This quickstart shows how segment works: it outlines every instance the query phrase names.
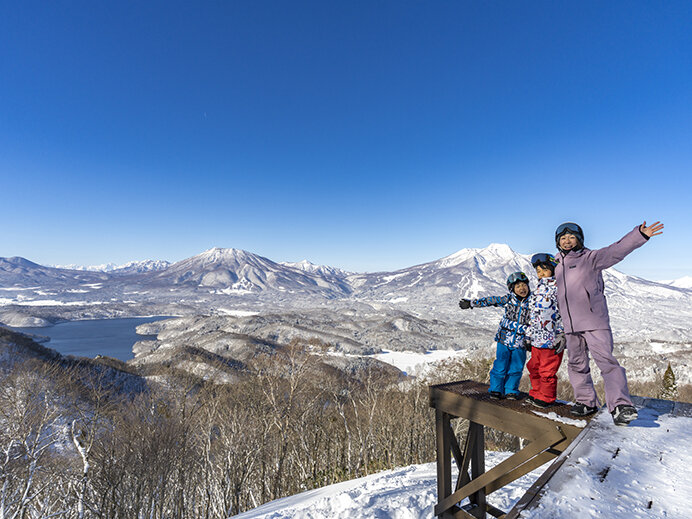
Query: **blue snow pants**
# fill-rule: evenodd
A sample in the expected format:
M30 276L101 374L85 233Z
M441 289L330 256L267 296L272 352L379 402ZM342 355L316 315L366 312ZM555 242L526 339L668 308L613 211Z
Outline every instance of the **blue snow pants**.
M498 342L497 345L496 358L490 373L490 392L498 392L504 395L510 393L519 393L518 389L527 355L526 350L522 348L510 348Z

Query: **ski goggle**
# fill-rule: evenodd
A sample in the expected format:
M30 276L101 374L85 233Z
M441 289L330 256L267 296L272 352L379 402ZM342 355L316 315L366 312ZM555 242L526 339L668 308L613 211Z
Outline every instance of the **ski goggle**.
M572 222L567 222L558 226L555 233L556 237L558 237L564 234L568 233L572 234L576 236L582 236L583 234L582 230L579 225Z
M557 265L557 262L553 256L549 254L545 253L538 253L533 255L531 259L531 263L534 268L542 264L548 264L554 267Z
M527 275L522 272L516 272L512 274L507 278L507 284L508 286L518 282L524 282L528 284L529 281Z

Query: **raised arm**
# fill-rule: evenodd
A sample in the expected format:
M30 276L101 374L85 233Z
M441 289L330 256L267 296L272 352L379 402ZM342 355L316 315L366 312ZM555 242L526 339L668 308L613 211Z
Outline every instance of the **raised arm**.
M471 307L482 307L497 306L495 307L503 306L507 304L509 300L509 294L504 296L494 296L482 298L475 299L471 301Z
M651 237L662 233L663 224L657 222L647 227L645 222L636 227L617 242L609 246L593 251L592 256L594 267L599 270L603 270L612 266L623 260L627 255L647 242Z

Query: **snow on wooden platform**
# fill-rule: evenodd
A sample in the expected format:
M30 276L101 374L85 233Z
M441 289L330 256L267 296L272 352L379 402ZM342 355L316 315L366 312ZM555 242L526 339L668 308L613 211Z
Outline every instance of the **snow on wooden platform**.
M692 487L687 476L692 465L692 446L689 441L689 435L692 430L692 405L668 401L635 397L634 402L639 411L639 418L625 427L615 427L608 410L602 410L531 488L527 493L507 515L507 519L537 519L542 518L561 519L606 517L610 519L681 518L692 517Z

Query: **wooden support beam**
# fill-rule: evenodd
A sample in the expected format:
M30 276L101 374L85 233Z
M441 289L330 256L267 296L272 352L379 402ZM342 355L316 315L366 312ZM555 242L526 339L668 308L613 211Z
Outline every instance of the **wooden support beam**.
M563 453L574 439L582 432L583 426L569 415L569 406L565 404L551 408L550 413L537 411L521 401L493 400L488 395L488 385L468 380L429 387L430 404L436 411L437 450L438 462L438 503L435 507L435 514L442 519L485 519L488 514L499 519L504 519L507 514L487 503L486 496L508 484ZM490 427L529 440L529 445L485 473L484 427ZM461 418L469 420L469 430L462 450L451 425L452 418ZM452 491L451 470L452 456L459 470L459 477ZM457 504L467 498L469 503L461 507ZM557 423L553 415L557 415L561 420Z
M461 508L457 506L455 506L443 515L442 517L449 517L455 519L477 519L477 517L473 515L468 511Z
M471 478L468 473L469 466L471 459L471 453L474 447L475 435L473 435L470 428L469 428L464 446L464 450L462 459L462 463L459 467L459 474L455 491L457 490L469 482Z
M542 436L533 441L523 449L502 462L489 471L472 478L471 482L451 494L437 494L444 497L435 507L435 515L440 515L465 498L492 484L513 470L515 475L519 473L523 475L527 473L526 467L522 467L526 462L559 442L563 441L565 437L559 427L554 427Z
M457 478L457 482L455 490L461 486L462 474L466 473L467 469L464 468L464 457L459 446L450 421L449 427L449 431L451 451L458 469L459 478Z
M471 452L471 481L461 488L468 487L472 481L479 479L485 472L485 451L484 426L474 422L469 423L469 433L474 437L474 446ZM471 504L477 506L475 513L479 519L485 519L486 503L486 495L484 487L480 487L475 491L469 492L468 496Z
M438 495L449 495L451 492L451 480L450 435L451 431L450 420L450 416L442 411L436 409L436 432L437 454L437 471Z
M486 507L487 513L488 513L494 517L499 519L503 519L506 515L507 514L503 511L493 506L494 505L487 504Z

